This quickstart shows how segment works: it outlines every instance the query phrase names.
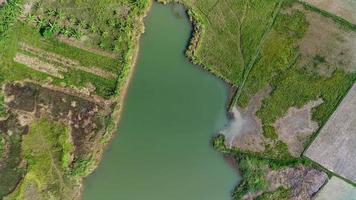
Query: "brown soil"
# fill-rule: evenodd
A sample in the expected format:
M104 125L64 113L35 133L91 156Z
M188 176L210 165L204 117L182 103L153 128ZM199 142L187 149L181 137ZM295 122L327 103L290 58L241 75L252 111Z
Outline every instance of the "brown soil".
M61 121L68 124L71 129L72 140L75 147L75 157L91 154L94 143L98 142L105 126L102 121L109 113L108 108L94 102L72 95L42 87L32 83L26 83L22 84L18 83L8 84L5 87L5 93L6 97L11 96L13 100L7 100L7 106L10 111L18 113L20 115L24 112L28 113L24 117L28 119L28 114L35 118L48 117L55 121Z
M326 76L330 76L333 71L338 68L350 72L356 72L356 32L348 31L341 27L330 19L322 16L317 13L309 11L303 9L302 11L306 14L307 20L309 24L309 27L304 37L299 44L302 55L302 58L299 64L307 70L316 73ZM294 9L300 9L299 7Z
M286 188L287 189L291 189L291 193L288 199L291 200L309 200L314 199L315 196L328 180L328 177L326 173L315 169L302 166L298 166L294 167L288 167L278 170L272 170L267 173L266 178L269 185L268 191L274 191L280 187Z
M290 108L285 116L277 120L274 125L277 131L280 140L287 144L289 151L293 156L298 157L300 156L304 149L305 143L310 136L317 130L318 126L316 122L312 121L312 117L311 110L316 107L323 103L322 99L318 99L318 100L310 102L301 108L293 108L295 107Z
M59 69L55 66L49 63L41 61L41 60L35 57L32 57L21 53L17 53L15 57L14 56L14 61L25 65L30 68L34 70L39 71L58 78L63 79L63 75L61 74Z

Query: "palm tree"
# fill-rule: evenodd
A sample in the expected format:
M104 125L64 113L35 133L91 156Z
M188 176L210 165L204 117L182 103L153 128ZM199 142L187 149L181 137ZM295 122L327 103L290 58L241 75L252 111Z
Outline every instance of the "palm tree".
M67 37L70 37L71 33L71 29L67 27L63 27L62 29L61 27L60 34L61 34Z
M83 35L83 33L77 29L75 29L72 33L72 35L75 39L80 40Z
M49 22L49 30L53 32L53 33L57 33L59 31L60 27L58 23L59 22L52 22L54 23Z
M92 33L96 33L97 32L97 28L93 22L89 27L89 28Z
M28 14L27 17L27 21L30 23L36 23L36 17L34 15L30 14Z
M65 18L64 14L62 10L58 10L57 13L58 18L61 20L63 20Z
M37 18L37 24L40 28L45 26L46 24L46 20L45 19Z
M85 29L87 28L87 24L85 20L79 20L79 24L80 28Z
M54 17L52 16L56 16L56 11L51 9L46 12L47 14L48 15Z

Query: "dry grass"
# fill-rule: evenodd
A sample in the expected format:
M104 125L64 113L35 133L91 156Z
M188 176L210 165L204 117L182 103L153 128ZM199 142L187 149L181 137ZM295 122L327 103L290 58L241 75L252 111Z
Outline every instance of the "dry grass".
M356 7L356 1L352 0L336 0L338 1L332 0L303 0L306 2L322 10L324 10L342 18L343 18L354 24L356 24L356 17L355 13Z
M299 42L299 46L302 57L299 63L300 66L324 76L330 76L333 71L338 68L346 71L347 72L356 72L356 32L346 30L332 20L310 11L304 11L306 15L309 25L309 27L304 36Z

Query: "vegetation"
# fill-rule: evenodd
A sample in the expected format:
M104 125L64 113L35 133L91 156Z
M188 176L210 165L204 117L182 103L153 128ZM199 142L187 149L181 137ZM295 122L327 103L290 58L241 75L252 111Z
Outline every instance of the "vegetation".
M266 145L266 150L261 153L254 153L242 151L238 149L228 149L224 144L224 137L220 135L214 139L213 146L221 152L235 156L238 163L244 179L236 189L234 195L235 199L240 199L245 194L249 192L263 191L266 186L261 172L268 166L291 166L298 163L319 168L303 158L295 158L290 155L287 145L278 139L278 135L273 125L277 119L283 116L290 107L301 107L310 101L322 98L324 103L312 110L313 118L320 126L324 124L356 79L356 74L343 71L339 68L329 77L324 76L307 69L315 67L319 63L325 62L326 58L316 54L312 62L301 66L303 59L299 51L299 43L310 26L305 12L317 12L325 16L326 14L306 5L300 9L293 9L298 2L293 0L283 1L217 1L181 0L181 2L189 8L189 13L195 23L195 34L192 39L187 53L195 63L200 64L227 81L239 87L234 100L240 107L246 107L253 95L269 87L273 88L271 94L263 100L261 109L257 112L257 116L261 119L263 127L263 135L274 143ZM288 190L280 188L273 192L265 192L256 199L288 199ZM349 30L354 30L342 20L332 17L335 21ZM327 17L331 17L329 13Z
M143 14L144 9L148 4L148 0L138 0L133 2L128 0L111 0L97 1L93 0L85 1L74 0L52 1L47 1L41 0L36 3L28 16L28 20L32 23L43 36L48 37L55 35L59 35L77 40L81 40L84 36L88 38L89 45L117 53L122 60L129 49L133 34L133 32L137 22L137 17Z
M0 86L10 82L27 80L39 83L74 89L80 93L94 95L107 99L117 98L130 69L138 37L142 32L142 18L149 4L149 0L104 0L100 1L92 0L85 1L75 0L48 1L44 0L30 1L26 0L7 0L7 2L0 10ZM81 179L89 173L97 162L96 158L78 158L74 161L73 154L74 148L70 141L69 131L64 124L53 122L46 118L42 118L30 125L30 132L22 138L21 134L14 134L10 137L1 138L0 149L1 154L4 140L9 150L6 159L1 160L0 179L0 199L15 189L14 187L18 185L15 191L9 195L6 199L23 199L29 190L35 194L34 199L72 199L71 195L78 195L72 191ZM11 111L5 112L4 92L0 91L0 117L11 115ZM27 172L19 163L24 160L28 162ZM107 123L114 127L114 123L109 118ZM27 59L23 60L17 60L19 55Z
M69 130L62 124L56 122L52 122L47 119L43 118L31 124L29 133L23 137L23 141L22 146L24 158L27 161L28 165L27 173L24 179L17 189L8 199L23 199L24 193L28 187L32 187L35 190L42 191L40 199L44 199L59 198L66 199L67 192L71 190L69 181L63 176L64 170L68 167L68 163L72 161L70 159L71 149L73 148L68 139L69 135Z
M9 38L9 32L12 25L16 19L21 10L20 2L21 4L22 0L8 0L6 4L0 9L0 45L8 36Z

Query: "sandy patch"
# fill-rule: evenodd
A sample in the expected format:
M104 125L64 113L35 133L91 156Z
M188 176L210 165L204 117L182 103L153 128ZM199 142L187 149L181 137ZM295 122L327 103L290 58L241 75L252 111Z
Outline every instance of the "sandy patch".
M356 175L355 171L356 167L356 117L356 85L355 83L339 106L326 123L315 140L307 150L305 154L308 157L333 172L356 183Z
M305 143L310 136L317 130L318 126L316 122L312 121L312 115L311 110L316 107L323 103L322 99L315 100L317 101L312 101L305 105L301 108L293 108L295 107L290 108L285 116L277 120L274 125L277 131L280 140L287 144L290 154L296 157L299 157L303 151Z
M324 10L342 18L352 23L352 24L356 24L356 17L355 13L356 7L356 1L354 0L303 0L306 2L322 10Z
M310 11L302 10L306 15L309 25L309 27L304 37L299 44L300 50L302 57L300 65L307 69L325 76L330 76L333 71L337 68L343 69L348 72L356 72L356 32L348 31L339 26L332 20Z

